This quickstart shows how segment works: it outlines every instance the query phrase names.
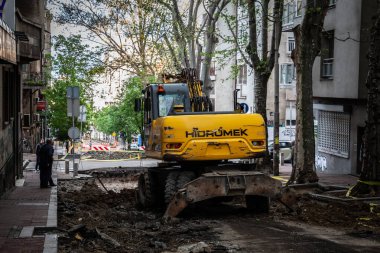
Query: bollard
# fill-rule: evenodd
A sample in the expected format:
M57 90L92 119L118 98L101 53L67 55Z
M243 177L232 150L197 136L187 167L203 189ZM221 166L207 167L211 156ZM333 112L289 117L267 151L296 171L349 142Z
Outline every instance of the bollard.
M68 174L69 174L69 159L65 159L65 173Z
M78 176L78 171L79 165L78 160L74 159L73 170L73 177Z
M280 152L280 165L283 166L284 164L284 153Z

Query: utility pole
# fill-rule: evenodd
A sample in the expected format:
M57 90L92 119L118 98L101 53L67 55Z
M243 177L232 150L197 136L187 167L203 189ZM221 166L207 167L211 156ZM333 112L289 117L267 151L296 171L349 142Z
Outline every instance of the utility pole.
M274 77L275 75L274 81L275 79L274 92L274 132L273 136L274 140L273 161L273 172L275 176L279 176L279 65L278 61L279 53L279 39L280 39L278 35L281 28L279 26L279 9L278 9L276 10L275 11L274 26L275 34L274 32L275 40L275 57L274 55L275 61L275 67L274 65L275 70Z

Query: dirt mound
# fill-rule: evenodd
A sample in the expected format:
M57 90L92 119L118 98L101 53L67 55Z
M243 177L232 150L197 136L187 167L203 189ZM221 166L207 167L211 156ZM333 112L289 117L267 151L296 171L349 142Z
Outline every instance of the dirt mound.
M136 151L121 152L111 151L88 151L82 155L83 160L84 159L88 159L107 160L112 160L131 159L137 159L139 155L141 158L142 154L143 153Z
M152 252L175 251L179 246L211 239L213 234L209 232L210 227L193 220L179 220L166 224L161 220L162 214L162 210L156 210L148 212L136 208L134 189L127 189L121 190L119 194L112 191L106 192L100 189L96 184L94 179L88 180L67 181L59 183L58 225L62 232L59 237L59 252Z

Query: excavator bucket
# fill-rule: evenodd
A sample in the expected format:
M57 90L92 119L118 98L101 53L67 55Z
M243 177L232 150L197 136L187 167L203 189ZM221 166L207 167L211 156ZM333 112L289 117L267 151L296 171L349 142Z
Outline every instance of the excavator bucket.
M255 199L265 198L263 199L278 198L281 194L281 189L282 185L280 181L272 178L260 172L248 171L219 171L215 172L206 173L192 181L188 183L174 195L165 212L164 218L176 217L180 212L190 204L213 198L231 196L238 196L255 197L259 197Z

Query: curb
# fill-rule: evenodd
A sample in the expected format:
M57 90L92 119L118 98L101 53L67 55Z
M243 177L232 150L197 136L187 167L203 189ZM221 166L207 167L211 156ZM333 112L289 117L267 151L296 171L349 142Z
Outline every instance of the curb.
M23 160L23 170L25 170L28 165L31 161L29 160Z

